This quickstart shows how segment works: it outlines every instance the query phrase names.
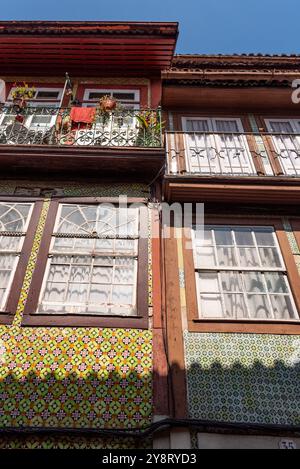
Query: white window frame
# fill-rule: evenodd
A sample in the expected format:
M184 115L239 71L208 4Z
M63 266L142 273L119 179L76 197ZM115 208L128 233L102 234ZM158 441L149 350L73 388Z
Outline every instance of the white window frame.
M32 214L34 207L34 203L20 202L6 202L0 201L0 204L13 204L11 205L17 204L28 205L30 206L27 218L25 224L23 228L24 235L20 236L20 240L19 245L17 251L0 251L0 255L10 254L15 255L15 258L10 275L10 277L5 293L3 297L2 302L0 302L0 311L4 311L6 307L7 302L10 292L13 280L15 276L17 267L19 262L19 260L23 247L25 239L30 222ZM2 236L0 231L0 237Z
M49 104L58 102L58 105L61 99L63 91L63 87L59 88L43 87L35 87L35 95L29 101L29 103L34 102L34 106L38 105L41 106L46 106ZM51 98L47 99L43 98L37 98L38 93L42 91L43 92L58 92L58 94L57 98ZM8 94L7 102L6 104L10 105L12 101L12 93L16 88L17 87L13 87L10 91L9 96Z
M244 134L244 130L241 119L236 117L229 118L227 117L216 117L194 116L187 117L182 117L182 126L184 133L186 164L189 172L193 174L220 174L237 176L250 175L256 175L257 173L253 161L246 137ZM230 172L222 170L222 162L221 158L218 164L222 171L213 172L197 170L199 171L192 171L191 162L191 156L189 153L189 144L188 140L190 132L187 129L187 121L191 121L206 121L208 128L208 132L207 137L210 147L214 147L218 151L222 151L222 146L219 134L221 133L217 128L216 123L219 121L226 122L226 121L230 122L234 121L237 126L238 136L242 143L247 159L250 172L240 171L242 172Z
M282 132L281 135L289 135L296 134L293 138L296 146L298 146L298 151L300 154L300 119L290 118L281 118L283 119L277 118L265 118L265 122L268 133L273 133L271 125L272 122L277 123L289 123L292 129L292 134L285 133L287 132ZM300 175L300 169L294 173L289 173L287 168L285 164L285 158L280 158L280 163L285 174L290 176L295 174L296 176ZM278 143L276 139L276 135L272 136L272 141L275 148L276 152L280 153L281 149L279 148Z
M197 228L200 234L203 230L202 226L193 225L191 231L196 286L198 310L198 318L206 320L237 321L252 321L257 322L261 321L294 322L300 319L287 275L287 270L277 236L275 229L271 226L255 225L223 225L209 224L205 227L212 228L228 228L232 231L239 228L250 228L252 234L255 228L264 229L268 229L272 228L273 236L275 242L274 246L280 259L281 267L270 267L260 266L254 267L232 266L216 265L211 267L209 266L197 267L197 249L195 243ZM227 271L233 271L241 273L246 272L259 272L264 274L271 272L280 272L284 274L284 279L288 293L277 293L278 295L289 296L294 314L294 318L287 319L271 317L260 318L246 317L225 317L225 311L224 292L221 286L220 274ZM200 299L202 294L200 284L199 272L208 272L217 273L219 289L219 294L221 298L222 316L201 316L201 310ZM273 315L273 307L270 300L270 295L265 284L265 293L259 293L266 296L268 305ZM247 309L247 292L244 288L242 291L236 291L231 293L243 294L245 305ZM236 252L237 246L235 242L235 235L233 235L234 243L233 247L236 259L239 257ZM216 261L218 260L216 253L216 249L217 245L214 240L213 248ZM258 250L256 242L252 246ZM264 276L262 281L266 282Z
M85 146L89 144L89 137L91 142L95 139L103 137L104 139L112 135L115 129L120 129L121 132L129 131L130 133L128 140L133 145L134 142L131 133L135 131L137 122L134 116L132 118L132 122L117 126L114 119L110 118L104 126L98 122L93 123L92 127L88 129L80 129L76 131L76 145L81 145ZM83 105L86 107L95 107L100 99L98 98L89 99L89 94L93 92L103 93L111 96L115 93L134 93L134 100L119 100L124 106L126 113L126 109L131 110L138 110L140 107L140 91L131 89L130 90L124 89L114 89L86 88L84 92L83 101ZM125 139L126 141L126 135L124 135ZM122 146L121 142L119 146Z
M59 106L63 91L63 88L38 87L36 89L34 97L28 101L28 107L39 108L37 107L45 108L49 107L54 108L58 108ZM57 116L57 112L50 116L49 123L45 124L32 124L33 117L39 114L29 114L23 124L27 129L32 130L43 130L45 127L48 131L55 124ZM59 93L56 99L51 98L47 100L39 100L37 97L39 91L55 91ZM16 87L13 87L10 91L9 95L6 102L7 107L12 105L12 93ZM5 114L0 115L0 127L3 121L6 116L11 114ZM12 113L11 117L15 117Z
M92 205L90 204L81 204L63 203L59 205L57 213L48 255L47 263L39 296L38 306L43 303L43 299L51 266L51 257L54 255L62 255L70 256L74 255L89 256L83 252L74 253L66 253L63 251L53 253L54 244L56 239L55 233L57 232L59 226L61 214L63 206L74 205ZM138 254L138 249L139 237L136 241L136 255L131 254L127 256L131 257L135 260L133 273L134 279L133 287L132 308L133 314L126 314L102 313L98 312L94 313L90 312L85 313L83 312L80 313L72 311L63 313L63 316L78 315L78 316L86 314L87 316L102 317L108 316L112 318L120 316L134 318L138 315L137 306L137 296L138 274L139 261ZM67 306L76 307L82 307L84 303L73 303ZM105 252L98 254L98 257L108 257L112 254ZM140 222L140 214L138 209L136 209L138 215L136 219L137 225L137 229ZM40 314L49 315L53 314L54 315L60 313L42 312L36 310ZM51 302L46 301L45 304L51 306ZM53 302L52 304L58 305ZM96 206L98 204L92 204ZM123 257L126 257L125 253ZM91 258L94 256L90 255Z
M112 96L114 92L115 93L133 93L134 95L134 100L122 100L124 99L118 100L125 104L133 104L136 106L132 108L135 109L139 109L140 99L140 91L136 89L116 89L112 88L108 89L96 88L86 88L84 92L83 99L83 103L96 104L99 100L99 98L94 98L90 99L89 96L90 93L103 93Z

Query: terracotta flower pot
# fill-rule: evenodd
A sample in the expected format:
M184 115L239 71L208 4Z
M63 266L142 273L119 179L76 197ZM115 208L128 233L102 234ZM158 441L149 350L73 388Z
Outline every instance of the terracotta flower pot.
M110 97L104 97L99 100L100 109L105 112L113 111L116 107L117 103L116 100Z
M14 105L20 107L18 108L22 109L26 108L27 104L27 103L26 99L25 99L21 97L17 97L13 99L13 103Z

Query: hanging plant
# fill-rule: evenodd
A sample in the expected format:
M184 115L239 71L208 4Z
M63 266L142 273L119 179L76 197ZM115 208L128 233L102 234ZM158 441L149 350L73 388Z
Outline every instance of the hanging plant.
M104 112L109 112L113 111L116 107L117 105L117 101L109 95L104 95L99 101L99 106L101 111Z
M36 91L37 90L33 87L30 88L28 84L25 82L23 82L23 86L17 86L16 82L13 86L14 86L14 88L11 94L13 100L18 99L22 99L26 100L31 99L34 97Z
M23 82L23 86L19 86L15 83L11 94L14 105L18 106L21 110L27 106L27 102L28 100L33 98L35 94L36 90L33 86L30 88L26 82Z

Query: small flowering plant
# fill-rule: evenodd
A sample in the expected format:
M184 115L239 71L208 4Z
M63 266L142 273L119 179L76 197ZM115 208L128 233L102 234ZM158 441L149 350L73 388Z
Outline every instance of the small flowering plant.
M29 85L25 82L23 82L23 86L17 85L15 82L13 86L14 88L11 94L13 100L18 99L31 99L34 97L36 90L34 87L29 87Z
M157 146L160 140L160 137L164 123L161 120L159 111L155 111L146 109L147 110L143 110L138 114L136 116L138 123L139 134L137 140L137 144L143 146Z

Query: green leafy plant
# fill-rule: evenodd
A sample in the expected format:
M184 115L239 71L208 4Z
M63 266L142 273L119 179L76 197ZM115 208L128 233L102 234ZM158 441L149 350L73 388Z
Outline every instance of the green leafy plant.
M14 88L11 94L13 100L18 99L24 99L26 100L31 99L34 97L36 90L34 87L29 87L29 85L25 82L23 82L23 86L18 86L15 82L14 87Z
M138 122L138 126L139 130L137 140L137 145L142 146L157 146L160 142L160 138L164 123L161 120L159 111L148 110L144 110L135 116Z

